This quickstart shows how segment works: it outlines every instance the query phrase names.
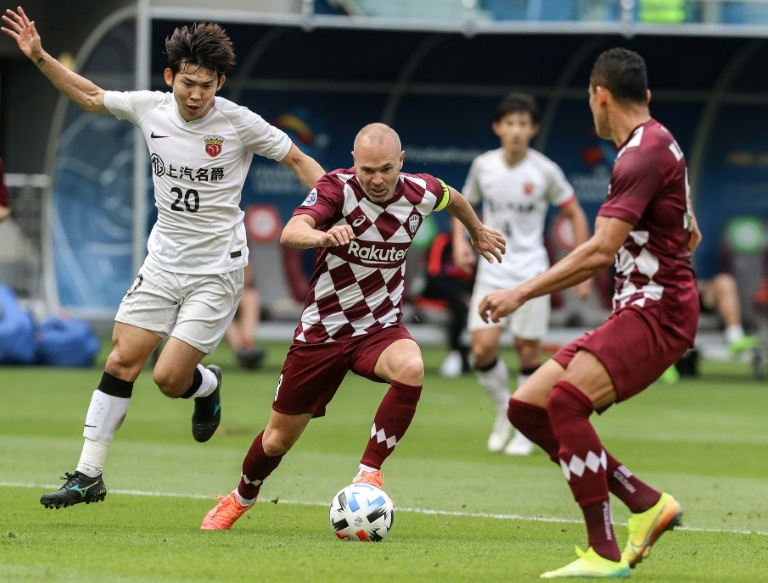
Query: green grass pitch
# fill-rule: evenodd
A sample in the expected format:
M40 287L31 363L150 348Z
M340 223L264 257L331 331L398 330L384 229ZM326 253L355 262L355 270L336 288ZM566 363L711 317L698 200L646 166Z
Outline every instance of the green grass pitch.
M265 424L287 344L272 344L265 369L250 373L236 369L231 353L223 347L209 361L223 365L223 426L210 442L198 445L190 435L191 403L168 400L153 386L148 368L137 381L130 412L111 449L104 477L110 493L104 503L48 511L39 504L39 495L58 487L64 471L73 471L80 452L83 418L104 361L90 370L3 367L0 376L0 581L302 581L534 581L543 572L574 560L573 546L586 542L581 516L559 469L541 453L521 459L489 454L484 445L494 416L490 402L472 376L445 380L435 374L445 351L425 348L427 375L419 410L408 434L385 466L386 490L397 504L393 531L381 544L338 542L328 523L329 500L354 476L376 408L386 387L349 375L323 419L315 420L263 488L259 503L229 532L200 532L200 521L215 502L213 495L229 492L238 482L241 462L253 437ZM650 558L632 572L632 580L675 582L768 581L768 382L752 380L747 363L704 363L701 376L672 386L659 384L594 421L606 446L634 472L657 487L672 493L683 503L685 527L663 535ZM619 544L625 543L627 510L615 501L614 516Z

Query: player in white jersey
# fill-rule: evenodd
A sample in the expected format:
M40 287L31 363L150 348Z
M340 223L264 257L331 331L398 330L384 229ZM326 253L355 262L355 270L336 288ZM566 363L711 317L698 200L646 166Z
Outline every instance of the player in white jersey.
M494 323L483 323L478 311L479 302L490 292L515 286L546 270L550 266L544 243L545 218L550 205L556 206L571 221L576 245L588 238L588 224L572 188L559 167L550 159L529 147L530 140L538 133L538 110L532 96L512 92L497 105L492 131L500 138L501 147L481 154L473 162L462 192L474 206L482 205L484 223L502 232L507 240L507 247L503 262L492 264L481 262L478 268L470 306L468 328L471 334L472 359L478 380L496 405L497 413L487 445L489 451L515 455L527 455L533 451L533 445L519 432L511 439L512 429L506 415L508 401L510 397L508 369L499 355L500 338L505 329L510 330L519 359L518 385L522 384L541 364L541 341L547 330L550 310L549 296L544 296L530 301L512 315ZM476 260L461 227L454 222L454 255L458 266L466 268ZM589 284L585 283L575 290L582 299L589 293Z
M170 336L154 368L153 379L164 395L195 400L191 431L198 442L208 441L218 427L221 416L221 370L215 366L203 367L199 362L216 348L233 317L243 290L243 269L249 259L242 212L239 206L241 191L254 153L279 161L292 169L303 185L311 187L324 172L314 160L301 152L287 135L245 108L215 96L225 81L225 73L236 61L231 41L219 24L201 24L177 28L165 44L169 64L163 75L172 92L139 91L124 93L104 90L64 66L44 51L33 21L21 9L5 11L3 32L9 35L59 91L89 113L111 114L130 121L143 133L150 151L158 219L149 237L147 257L135 281L122 300L115 321L112 350L86 416L83 451L74 473L67 473L62 489L42 496L41 503L49 508L60 508L83 502L99 502L107 496L102 473L108 449L128 410L134 382L162 338Z

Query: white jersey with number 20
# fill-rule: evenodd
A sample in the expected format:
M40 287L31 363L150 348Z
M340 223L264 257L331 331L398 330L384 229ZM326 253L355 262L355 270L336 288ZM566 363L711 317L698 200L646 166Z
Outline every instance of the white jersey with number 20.
M147 91L125 92L107 91L104 100L105 105L118 119L127 119L141 130L149 148L158 218L149 236L147 264L174 273L214 274L227 273L245 266L249 259L242 211L240 207L241 193L254 153L278 161L287 155L292 145L290 138L258 115L223 98L216 97L214 106L204 118L186 123L180 116L172 93Z

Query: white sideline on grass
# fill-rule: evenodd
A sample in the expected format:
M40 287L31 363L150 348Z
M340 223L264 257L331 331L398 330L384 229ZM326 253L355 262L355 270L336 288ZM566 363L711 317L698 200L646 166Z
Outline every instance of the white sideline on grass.
M430 515L478 518L486 518L506 520L521 520L541 522L582 524L581 520L553 517L534 517L511 514L503 514L476 512L468 512L437 510L418 508L411 508L396 506L397 512L407 512ZM109 493L116 494L155 497L165 497L189 499L212 499L214 495L187 494L149 491L114 489L109 489ZM682 526L675 529L689 531L738 534L754 534L768 536L768 532L748 530L697 528ZM9 482L0 482L0 487L26 488L33 489L56 489L58 485ZM328 502L298 501L280 499L279 503L283 504L328 507ZM267 498L257 502L273 502Z

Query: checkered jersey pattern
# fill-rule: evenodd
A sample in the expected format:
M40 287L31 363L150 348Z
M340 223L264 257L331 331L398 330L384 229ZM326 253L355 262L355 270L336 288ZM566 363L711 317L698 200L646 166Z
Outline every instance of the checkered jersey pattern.
M294 211L294 215L305 214L312 216L318 229L325 231L336 225L351 225L356 237L346 246L318 249L309 293L295 335L295 341L321 343L369 333L399 323L402 317L401 307L405 283L405 260L413 238L426 217L437 208L443 208L448 193L439 180L427 174L412 175L401 172L399 189L393 198L382 204L375 203L366 197L355 175L354 168L327 173L309 194L303 204Z

